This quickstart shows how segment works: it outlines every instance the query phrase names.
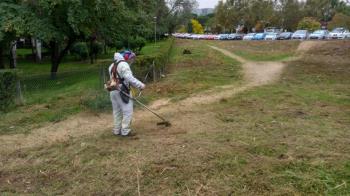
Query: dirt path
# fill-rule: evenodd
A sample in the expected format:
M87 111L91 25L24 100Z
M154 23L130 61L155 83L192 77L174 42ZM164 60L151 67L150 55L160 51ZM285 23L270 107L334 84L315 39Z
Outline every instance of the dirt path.
M297 49L297 52L301 54L312 49L313 48L322 46L322 45L327 42L317 41L304 41L300 43Z
M210 47L242 63L243 71L245 80L244 84L239 86L235 85L222 86L215 89L209 90L188 98L179 102L170 104L169 100L160 100L153 103L150 107L156 110L166 117L172 119L172 127L162 130L162 133L176 134L185 132L190 128L203 128L204 124L206 129L215 129L208 121L210 114L205 114L195 105L209 104L219 100L231 97L238 93L254 87L267 84L273 82L279 78L285 66L283 62L255 62L249 61L226 50L212 46ZM29 135L21 134L0 136L0 150L7 153L17 149L48 145L53 143L65 141L71 138L77 138L86 135L99 134L108 131L112 129L112 114L103 114L95 115L84 113L71 117L64 121L41 128L33 131ZM142 110L135 112L135 120L133 125L136 130L146 130L148 132L138 133L139 137L148 137L146 135L159 134L159 129L154 125L158 120L151 114L145 111ZM193 121L193 115L196 115L196 121Z

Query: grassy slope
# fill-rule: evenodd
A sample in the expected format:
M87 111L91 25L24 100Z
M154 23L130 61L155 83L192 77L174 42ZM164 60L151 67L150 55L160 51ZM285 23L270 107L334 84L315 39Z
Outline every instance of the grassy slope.
M286 59L293 56L296 49L300 42L298 41L282 41L284 42L276 41L228 41L230 42L224 41L219 42L208 42L213 43L218 46L226 49L246 59L254 61L278 61Z
M223 152L222 165L225 184L231 184L238 193L265 193L274 192L278 194L321 194L344 195L350 192L350 188L345 185L350 183L350 146L350 135L349 131L350 125L350 65L350 42L328 42L321 48L316 49L304 56L301 60L290 62L280 82L255 89L211 107L217 118L220 129L216 133L205 136L211 143L216 143L218 148L228 148ZM202 137L202 134L198 134L193 137ZM231 170L237 167L241 170Z
M152 100L159 98L170 98L173 100L177 100L185 98L192 94L218 86L239 83L241 76L239 63L221 54L217 54L214 50L208 47L206 42L195 42L187 40L177 40L171 54L169 69L169 74L159 83L151 84L148 91L146 91L146 95ZM185 48L189 50L193 53L184 55L182 53Z
M100 79L100 66L105 66L109 64L112 56L111 50L109 56L101 55L103 58L99 59L96 63L90 65L89 60L83 61L70 61L75 58L69 55L60 66L57 80L51 80L49 76L50 70L50 61L44 60L41 64L21 59L19 61L18 68L22 84L22 91L25 102L25 105L14 110L6 114L1 114L0 127L0 135L3 134L29 133L34 128L39 127L48 122L57 122L63 120L72 115L89 109L98 110L102 109L110 111L109 97L107 93L101 92L102 86ZM151 44L145 46L141 53L144 54L151 54L154 50L154 46ZM31 54L31 51L26 49L20 49L19 52L23 57L26 54ZM160 50L166 41L158 42L157 50Z
M322 56L311 54L296 62L290 62L282 80L276 84L260 87L208 106L204 106L188 115L196 117L193 123L202 125L177 133L169 133L165 131L146 130L139 133L141 138L134 140L111 137L108 129L96 135L76 138L49 146L38 147L4 154L0 157L0 162L3 167L0 171L0 192L58 194L100 194L137 195L138 181L142 195L179 195L200 193L207 195L228 195L232 194L245 195L315 194L346 195L349 191L350 175L349 138L350 116L349 89L350 81L349 53ZM201 43L179 42L177 47L201 47L198 51L202 50ZM182 58L191 68L195 65L204 65L177 54L172 58ZM331 51L337 47L343 48L348 46L348 41L341 44L330 44L326 50ZM193 54L194 58L202 54ZM168 83L169 78L163 82ZM183 69L179 67L173 70Z

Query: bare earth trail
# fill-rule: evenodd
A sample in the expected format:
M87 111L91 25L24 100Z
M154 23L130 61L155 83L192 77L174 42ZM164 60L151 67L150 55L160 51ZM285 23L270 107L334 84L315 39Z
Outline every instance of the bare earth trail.
M211 114L203 113L200 107L195 107L204 104L209 104L227 98L231 97L240 92L259 86L271 83L279 79L285 65L283 62L257 62L249 61L226 50L212 46L208 46L240 62L242 65L245 82L241 85L230 85L221 87L200 93L176 103L171 103L167 100L160 100L153 103L150 107L156 110L161 114L170 119L172 127L161 130L155 125L158 119L146 111L142 110L135 112L135 120L132 124L136 130L148 130L146 131L139 131L137 134L140 139L144 139L148 136L157 135L172 135L186 133L189 128L206 129L216 129L208 120ZM111 130L112 122L112 114L100 114L94 115L87 113L83 113L72 117L64 121L53 124L34 130L29 134L21 134L0 136L0 151L8 153L12 151L24 148L36 147L51 144L68 140L71 138L77 138L86 135L98 135ZM152 140L157 140L156 137L151 137ZM157 139L162 140L162 137ZM196 119L195 121L190 119Z

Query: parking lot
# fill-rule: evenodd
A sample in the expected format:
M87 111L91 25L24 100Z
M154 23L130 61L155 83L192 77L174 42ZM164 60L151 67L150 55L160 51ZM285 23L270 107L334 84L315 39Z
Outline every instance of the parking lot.
M262 40L335 40L340 39L338 40L350 39L350 31L345 28L340 27L334 29L330 31L322 29L316 30L311 32L307 30L298 30L294 32L283 32L279 29L267 29L263 32L253 33L248 33L246 34L242 33L220 34L201 34L179 33L175 33L172 35L176 38L184 39L203 40Z

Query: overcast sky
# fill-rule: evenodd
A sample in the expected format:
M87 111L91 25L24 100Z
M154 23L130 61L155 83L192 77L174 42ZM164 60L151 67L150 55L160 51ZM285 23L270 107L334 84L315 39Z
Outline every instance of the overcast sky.
M217 4L219 0L197 0L197 1L199 4L199 8L214 8L216 4Z

